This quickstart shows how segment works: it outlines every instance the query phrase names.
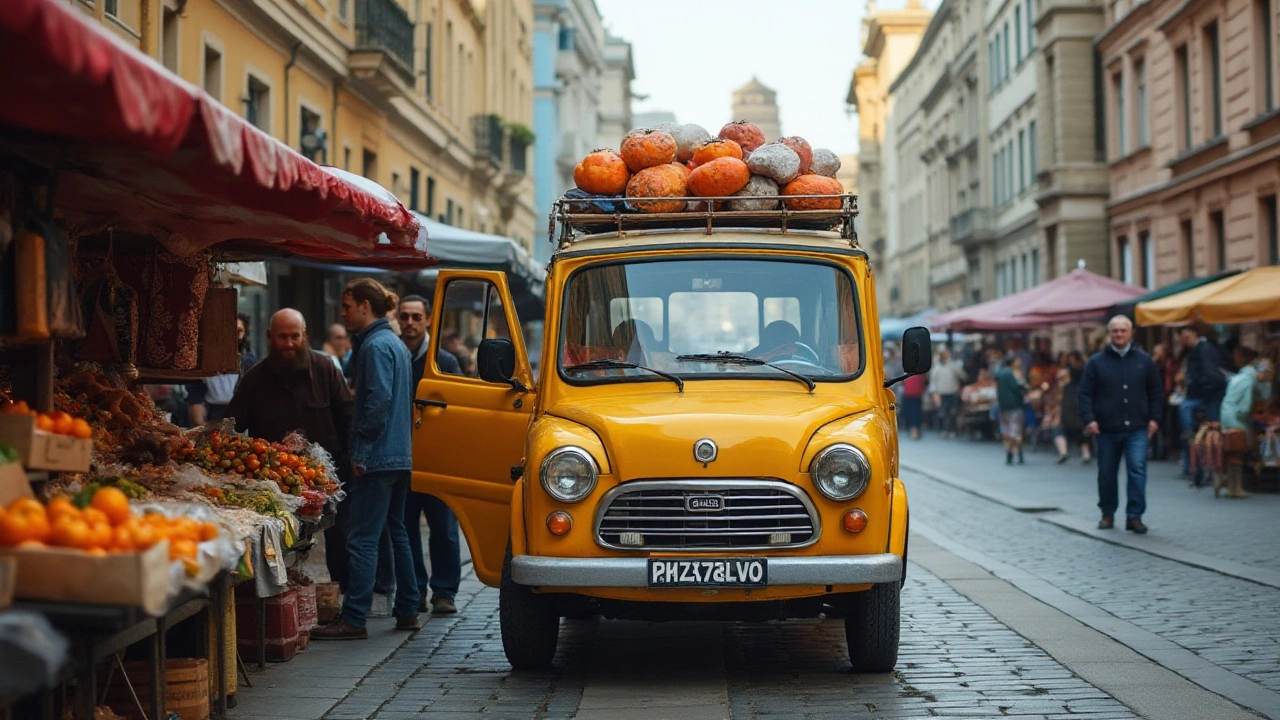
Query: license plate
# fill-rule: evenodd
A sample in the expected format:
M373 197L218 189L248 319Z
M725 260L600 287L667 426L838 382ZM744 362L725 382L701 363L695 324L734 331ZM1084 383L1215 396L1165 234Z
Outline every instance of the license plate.
M763 558L700 559L676 559L663 558L648 560L648 587L755 587L767 585L767 560Z

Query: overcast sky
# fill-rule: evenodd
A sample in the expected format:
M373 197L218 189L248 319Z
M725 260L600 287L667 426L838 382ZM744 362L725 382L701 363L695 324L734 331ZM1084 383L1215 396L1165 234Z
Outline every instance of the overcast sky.
M852 73L860 55L860 27L865 0L595 0L609 32L632 43L636 77L632 92L649 98L634 103L633 111L669 110L675 113L679 122L701 124L714 134L730 120L732 91L754 77L777 92L783 133L805 137L814 147L826 147L838 153L853 153L857 147L857 122L847 113L845 100Z

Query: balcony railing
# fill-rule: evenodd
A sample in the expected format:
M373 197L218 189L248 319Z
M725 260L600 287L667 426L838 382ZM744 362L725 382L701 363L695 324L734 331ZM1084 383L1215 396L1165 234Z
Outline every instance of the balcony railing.
M472 127L474 135L475 150L478 155L486 157L501 166L504 155L503 148L505 136L505 130L501 119L498 115L489 114L472 116Z
M991 237L991 223L989 211L985 208L972 208L949 218L951 241L956 244L967 244L983 241Z
M412 76L414 69L414 25L406 12L393 0L357 0L355 23L357 50L379 50L385 52L399 61Z
M528 145L515 137L511 137L509 141L510 157L510 169L513 173L522 175L527 173L527 151Z

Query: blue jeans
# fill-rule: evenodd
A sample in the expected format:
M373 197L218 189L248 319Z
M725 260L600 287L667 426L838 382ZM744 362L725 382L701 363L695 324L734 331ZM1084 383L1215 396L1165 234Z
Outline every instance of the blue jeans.
M445 503L433 495L410 491L405 506L405 525L413 557L418 589L421 597L427 597L428 587L434 595L451 598L455 597L459 589L461 573L459 530L457 518ZM428 543L431 561L431 572L430 576L424 561L420 529L420 518L425 513L429 534Z
M903 421L907 429L917 429L921 427L922 421L922 411L923 397L904 397L902 401L902 411Z
M1101 433L1096 436L1096 450L1098 466L1098 477L1099 507L1103 516L1114 517L1118 504L1118 473L1122 454L1125 461L1127 473L1126 508L1126 518L1139 520L1145 511L1146 462L1149 439L1145 428L1139 431L1115 433Z
M942 394L940 397L940 406L939 411L941 418L941 430L944 432L955 432L957 428L957 417L959 409L959 394Z
M416 617L419 598L411 551L404 523L404 509L410 481L410 470L371 472L355 478L344 487L347 493L346 503L350 504L347 543L349 555L349 584L340 619L355 627L364 627L371 605L377 570L379 544L385 528L389 531L393 552L396 592L393 614L398 617Z
M349 585L350 558L347 548L347 538L349 527L350 503L344 502L339 504L334 526L324 531L326 562L331 580L338 583L340 592L345 595ZM374 592L389 596L395 589L394 563L389 531L384 528L379 545L375 586ZM344 483L350 480L344 478Z

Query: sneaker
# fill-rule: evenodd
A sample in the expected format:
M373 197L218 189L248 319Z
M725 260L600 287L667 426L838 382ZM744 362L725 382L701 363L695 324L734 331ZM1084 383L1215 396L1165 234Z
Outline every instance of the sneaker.
M350 640L365 639L369 638L367 628L354 626L342 620L337 620L326 625L322 625L313 629L310 636L312 640Z
M367 617L376 618L390 617L392 614L393 601L390 595L378 593L373 593L371 604Z
M411 616L400 616L396 617L395 629L399 631L417 631L421 629L422 625L419 616L415 614Z
M453 598L439 595L434 595L431 600L432 611L433 615L439 615L456 614L458 611Z

